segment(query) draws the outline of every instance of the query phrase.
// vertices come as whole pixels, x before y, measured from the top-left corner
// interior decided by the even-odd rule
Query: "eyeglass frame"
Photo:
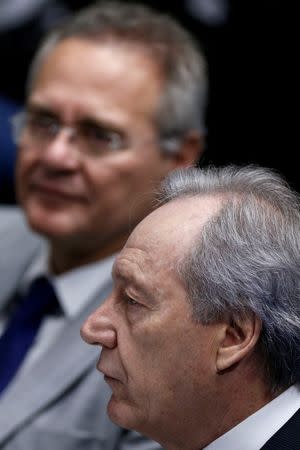
[[[103,127],[103,131],[109,134],[112,139],[111,144],[106,148],[98,151],[92,150],[90,145],[85,145],[89,152],[83,151],[78,148],[80,154],[87,156],[99,157],[106,153],[118,152],[122,150],[127,150],[130,146],[128,140],[117,131],[113,130],[107,130]],[[54,121],[47,126],[53,130],[44,130],[49,135],[38,138],[33,132],[30,137],[37,142],[39,140],[45,142],[50,142],[54,139],[64,130],[69,132],[69,134],[73,139],[81,135],[80,130],[80,123],[76,125],[67,125],[49,114],[47,120],[51,119]],[[12,116],[11,121],[10,119],[14,141],[18,146],[21,136],[28,124],[26,124],[26,118],[34,114],[34,111],[23,109]],[[164,153],[170,156],[177,154],[179,151],[181,139],[176,135],[160,138],[160,144],[163,149]],[[97,123],[91,125],[97,128]],[[101,130],[101,125],[99,125],[99,130]]]
[[[44,130],[40,129],[40,136],[37,136],[38,130],[34,134],[30,128],[30,116],[36,115],[37,119],[39,114],[33,111],[21,110],[12,116],[11,121],[13,138],[15,143],[18,145],[20,141],[22,134],[26,129],[33,142],[50,142],[56,138],[62,131],[67,131],[69,135],[69,138],[76,139],[85,134],[80,129],[80,127],[84,127],[84,124],[70,125],[65,124],[54,116],[45,114],[44,117],[45,123],[42,125],[43,114],[41,113],[39,118],[41,121],[40,125],[45,127]],[[113,130],[107,130],[99,124],[98,131],[106,133],[110,136],[111,140],[107,147],[98,151],[92,148],[89,144],[85,144],[85,151],[84,151],[78,147],[79,152],[85,155],[97,157],[97,156],[101,156],[105,153],[114,152],[128,148],[129,146],[128,140],[117,131]],[[97,125],[91,123],[91,131],[93,127],[95,132],[97,129]],[[83,136],[83,141],[87,140]],[[45,121],[48,120],[48,125]]]

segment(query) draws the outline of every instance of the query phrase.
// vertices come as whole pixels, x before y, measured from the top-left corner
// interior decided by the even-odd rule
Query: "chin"
[[[29,206],[25,205],[25,212],[27,219],[28,223],[33,230],[38,233],[47,237],[51,238],[68,236],[72,231],[72,225],[69,218],[63,213],[58,213],[49,211],[45,208],[28,205]]]
[[[134,406],[130,405],[124,401],[118,400],[112,395],[107,407],[107,412],[109,417],[111,421],[120,426],[127,429],[132,429],[142,433],[142,424],[144,421],[139,412]]]
[[[121,427],[126,429],[133,430],[155,441],[159,442],[157,438],[159,437],[157,430],[153,423],[149,419],[144,403],[141,409],[133,405],[131,405],[123,401],[117,400],[112,396],[108,404],[107,408],[107,412],[109,417],[112,422]]]

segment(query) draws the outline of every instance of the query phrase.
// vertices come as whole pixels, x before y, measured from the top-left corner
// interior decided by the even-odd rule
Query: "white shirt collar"
[[[21,285],[21,289],[26,289],[33,279],[41,275],[47,276],[52,282],[62,310],[66,316],[71,318],[77,315],[87,304],[93,295],[105,285],[110,278],[113,263],[116,255],[110,256],[100,261],[77,268],[58,276],[54,276],[49,273],[48,262],[48,250],[42,252],[39,258],[35,260],[33,264],[29,266],[24,275]]]
[[[240,450],[242,445],[243,450],[259,450],[296,412],[300,407],[300,390],[299,385],[293,385],[277,397],[229,431],[204,448],[207,450]]]

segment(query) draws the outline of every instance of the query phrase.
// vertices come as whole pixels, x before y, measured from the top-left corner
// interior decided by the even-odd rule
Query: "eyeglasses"
[[[128,143],[124,137],[118,132],[113,130],[107,129],[91,120],[86,119],[72,126],[64,125],[58,118],[53,115],[48,113],[27,111],[22,111],[13,116],[12,121],[13,136],[16,143],[20,143],[20,139],[26,139],[27,144],[37,145],[42,147],[50,143],[63,131],[68,134],[68,138],[73,141],[76,141],[76,145],[80,153],[92,157],[96,157],[101,156],[106,153],[114,152],[128,147]]]

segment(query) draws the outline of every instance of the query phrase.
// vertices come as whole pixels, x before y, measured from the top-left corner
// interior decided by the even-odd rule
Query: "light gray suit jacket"
[[[162,448],[157,444],[152,442],[134,432],[129,432],[111,423],[106,414],[106,405],[110,396],[110,391],[99,372],[94,368],[99,355],[99,348],[90,347],[82,341],[79,334],[80,327],[88,313],[95,309],[111,289],[111,283],[109,279],[106,287],[91,299],[90,303],[83,313],[66,326],[45,356],[23,375],[12,382],[0,398],[0,450],[152,450]],[[40,253],[44,241],[28,230],[20,210],[13,207],[0,207],[0,310],[11,299],[26,268]]]

